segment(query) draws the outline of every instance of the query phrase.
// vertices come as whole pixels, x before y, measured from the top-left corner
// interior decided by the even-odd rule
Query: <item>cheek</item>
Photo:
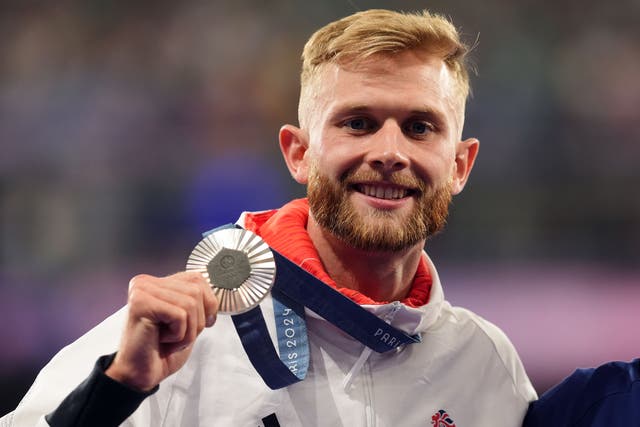
[[[455,153],[430,151],[421,153],[418,157],[414,157],[413,162],[414,170],[427,181],[434,184],[439,185],[449,181],[454,174],[456,168],[455,161]]]
[[[356,168],[361,164],[364,157],[361,147],[349,141],[342,141],[328,137],[319,144],[313,145],[309,153],[310,156],[318,167],[321,174],[326,175],[339,175],[350,169]]]

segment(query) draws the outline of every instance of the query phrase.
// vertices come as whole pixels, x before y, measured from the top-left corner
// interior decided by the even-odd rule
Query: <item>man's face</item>
[[[452,184],[456,168],[456,149],[461,130],[463,102],[459,99],[452,76],[441,60],[408,52],[392,57],[376,56],[349,68],[331,64],[324,65],[317,80],[315,94],[309,105],[308,130],[309,146],[304,159],[309,164],[308,195],[312,217],[321,226],[352,247],[370,251],[399,251],[421,243],[444,226],[452,194],[462,190]]]

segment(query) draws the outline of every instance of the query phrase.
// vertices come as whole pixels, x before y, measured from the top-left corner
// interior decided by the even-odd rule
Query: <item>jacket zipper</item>
[[[364,367],[363,378],[364,387],[365,409],[365,418],[367,427],[374,427],[376,423],[375,413],[374,409],[375,401],[374,403],[373,386],[373,378],[369,361],[367,361]]]
[[[374,392],[373,375],[369,357],[372,351],[366,346],[361,356],[361,358],[366,354],[366,358],[363,364],[362,369],[364,389],[366,427],[375,427],[376,423],[376,420],[374,408],[375,404],[374,397]],[[390,324],[395,315],[401,308],[402,304],[397,301],[392,303],[392,309],[384,316],[383,320]]]

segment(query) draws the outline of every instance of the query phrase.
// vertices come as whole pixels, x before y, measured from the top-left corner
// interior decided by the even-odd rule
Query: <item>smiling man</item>
[[[470,87],[464,58],[467,50],[450,21],[426,12],[407,14],[371,9],[326,25],[312,36],[304,48],[298,126],[284,125],[279,132],[280,146],[291,175],[308,189],[308,199],[295,200],[277,210],[242,214],[238,225],[257,234],[275,251],[278,268],[273,293],[248,313],[216,317],[219,302],[200,273],[185,272],[162,278],[144,275],[131,279],[128,305],[60,353],[44,369],[13,416],[13,425],[65,425],[202,426],[317,426],[520,426],[529,402],[537,397],[510,342],[498,328],[463,308],[452,307],[445,299],[435,267],[424,251],[427,239],[444,227],[451,198],[464,189],[480,146],[476,138],[462,139],[465,105]],[[280,358],[271,348],[270,337],[277,337]]]
[[[478,140],[472,139],[460,142],[465,93],[444,61],[427,50],[408,50],[389,56],[382,52],[343,53],[342,58],[302,71],[313,76],[304,81],[300,105],[300,121],[303,127],[284,126],[280,134],[281,146],[291,173],[298,182],[308,185],[308,197],[311,213],[307,228],[330,276],[343,286],[358,290],[381,301],[401,300],[407,293],[419,262],[426,239],[444,227],[451,196],[462,191],[478,151]],[[313,54],[311,47],[318,40],[311,39],[306,53]],[[341,271],[345,259],[350,260],[347,271]],[[313,64],[315,57],[306,62]]]

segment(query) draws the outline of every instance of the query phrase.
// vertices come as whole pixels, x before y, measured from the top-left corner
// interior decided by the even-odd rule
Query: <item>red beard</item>
[[[349,183],[382,181],[383,175],[376,172],[367,174],[351,172],[342,178],[339,183],[335,183],[319,172],[317,167],[312,167],[307,190],[311,214],[318,224],[352,247],[367,251],[382,251],[391,252],[402,251],[434,235],[443,229],[445,225],[452,196],[449,184],[427,191],[425,183],[417,178],[401,178],[392,176],[384,182],[399,184],[417,190],[410,196],[415,198],[416,204],[413,210],[400,226],[394,212],[381,210],[372,212],[367,219],[353,207],[348,195],[355,190]]]

